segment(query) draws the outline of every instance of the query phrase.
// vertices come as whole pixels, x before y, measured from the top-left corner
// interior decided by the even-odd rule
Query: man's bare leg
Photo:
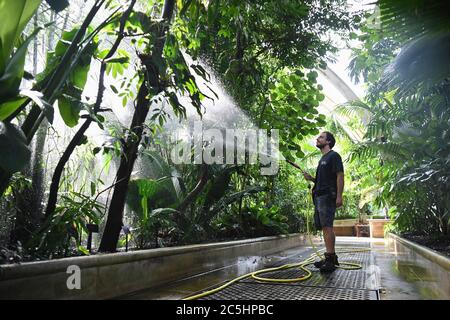
[[[335,235],[334,231],[332,227],[323,227],[322,231],[323,231],[324,240],[327,254],[328,253],[335,253]]]

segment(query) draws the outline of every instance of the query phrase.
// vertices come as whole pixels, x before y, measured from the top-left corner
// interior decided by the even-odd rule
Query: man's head
[[[332,133],[328,132],[329,131],[324,131],[317,137],[316,142],[316,146],[320,149],[322,149],[328,145],[331,150],[334,147],[335,143],[335,139]]]

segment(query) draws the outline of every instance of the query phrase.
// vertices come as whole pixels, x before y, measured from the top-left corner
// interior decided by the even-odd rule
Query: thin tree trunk
[[[158,31],[154,38],[151,56],[141,56],[142,63],[145,67],[146,74],[142,83],[139,89],[136,105],[130,129],[131,134],[128,136],[123,148],[123,152],[117,174],[117,181],[122,181],[115,186],[113,196],[109,208],[107,221],[99,249],[102,252],[115,252],[122,225],[123,213],[130,177],[137,155],[138,148],[142,138],[143,126],[150,108],[148,94],[156,95],[163,91],[164,88],[161,83],[156,61],[163,59],[162,54],[175,5],[175,0],[165,0],[162,18]]]
[[[54,35],[55,29],[53,25],[51,25],[50,27],[49,25],[48,35],[47,40],[48,38],[47,45],[48,50],[52,50],[53,49]],[[52,11],[50,17],[50,21],[53,21],[55,18],[55,13],[56,12]]]
[[[70,13],[70,7],[66,9],[66,13],[64,19],[63,25],[60,37],[62,37],[63,32],[66,30],[68,22],[68,18]]]
[[[102,252],[115,252],[117,243],[122,226],[123,213],[130,177],[137,155],[138,147],[142,137],[143,125],[149,110],[149,102],[147,98],[148,92],[145,79],[139,90],[136,108],[134,113],[130,130],[132,133],[128,137],[123,147],[123,153],[117,173],[117,180],[120,181],[115,187],[109,208],[107,221],[99,249]]]
[[[38,130],[34,142],[33,158],[31,163],[32,175],[32,188],[31,211],[32,219],[36,230],[39,224],[42,220],[43,212],[43,204],[45,189],[45,182],[44,159],[43,154],[45,147],[49,124],[45,118],[42,124]],[[46,56],[48,52],[53,50],[54,48],[53,34],[55,29],[54,26],[50,26],[48,35],[46,53],[43,55]],[[50,21],[55,20],[55,12],[51,11]],[[34,75],[37,75],[37,59],[34,67]]]

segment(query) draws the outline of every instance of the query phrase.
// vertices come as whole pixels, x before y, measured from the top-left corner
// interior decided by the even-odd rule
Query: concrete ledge
[[[437,264],[447,270],[450,270],[450,258],[447,257],[441,254],[436,251],[417,244],[391,233],[388,233],[388,237],[395,241],[399,242],[404,245],[413,250],[425,258]]]
[[[334,220],[333,227],[338,227],[336,226],[345,227],[351,227],[353,228],[355,224],[356,224],[360,221],[357,218],[355,219],[350,219]]]
[[[67,258],[55,260],[0,266],[0,299],[108,299],[136,291],[161,285],[178,279],[235,263],[239,257],[248,256],[266,255],[306,244],[306,237],[300,234],[293,234],[271,237],[266,237],[236,241],[194,245],[109,254],[99,254],[91,256]],[[81,289],[69,290],[66,284],[68,277],[72,275],[65,272],[70,265],[77,265],[81,270]]]

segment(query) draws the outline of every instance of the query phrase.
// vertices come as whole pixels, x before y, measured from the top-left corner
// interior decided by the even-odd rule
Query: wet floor
[[[450,300],[450,271],[427,259],[403,245],[386,241],[386,243],[378,244],[373,245],[376,261],[381,271],[382,299],[389,300]]]
[[[430,262],[406,248],[395,246],[382,239],[378,239],[347,237],[337,237],[337,247],[362,247],[371,248],[371,263],[365,266],[365,270],[357,271],[367,273],[366,284],[367,289],[379,289],[379,298],[383,300],[439,299],[450,299],[450,275],[447,270]],[[308,258],[315,251],[310,247],[300,246],[300,247],[284,251],[268,256],[249,256],[241,257],[226,266],[161,286],[129,294],[119,298],[124,299],[174,300],[181,299],[208,288],[248,273],[276,265],[282,265],[284,261],[292,263],[293,256],[299,262]]]

